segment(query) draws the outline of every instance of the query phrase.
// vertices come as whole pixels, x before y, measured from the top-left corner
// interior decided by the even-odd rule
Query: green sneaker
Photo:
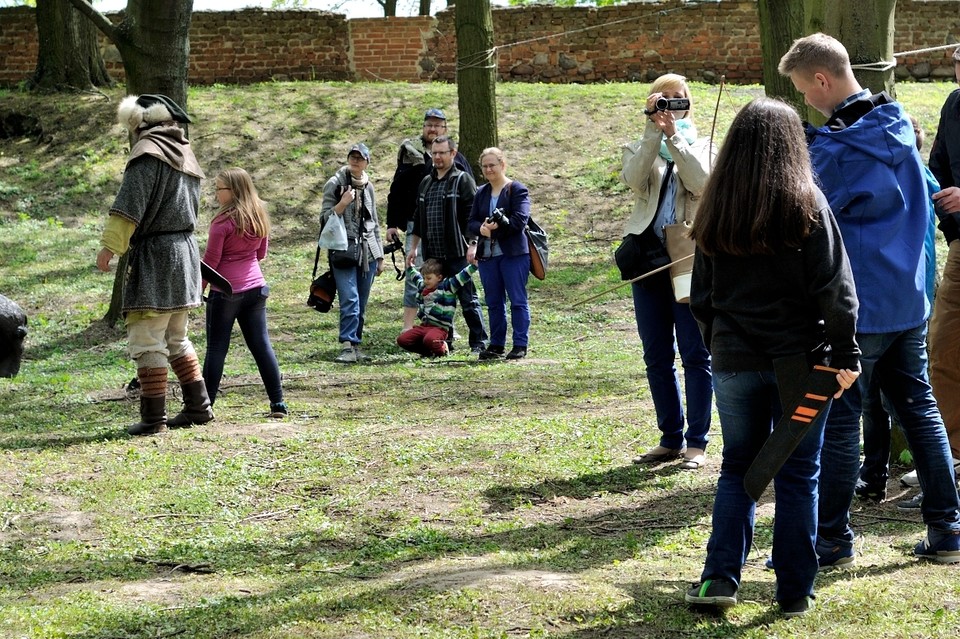
[[[707,605],[725,608],[736,605],[738,587],[728,580],[723,578],[714,580],[709,579],[692,587],[685,595],[685,601],[690,604],[701,605]]]

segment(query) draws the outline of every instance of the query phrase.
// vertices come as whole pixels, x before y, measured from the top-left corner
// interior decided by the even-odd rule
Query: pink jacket
[[[234,294],[266,285],[259,263],[266,256],[269,240],[265,237],[258,237],[248,234],[241,236],[236,236],[236,226],[233,220],[221,214],[212,221],[209,231],[207,246],[202,260],[232,283]],[[212,286],[211,290],[220,290]]]

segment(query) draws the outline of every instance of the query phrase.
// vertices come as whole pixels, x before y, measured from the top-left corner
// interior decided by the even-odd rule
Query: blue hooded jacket
[[[853,123],[846,124],[835,114],[825,126],[817,128],[807,124],[807,138],[814,171],[836,217],[851,264],[860,305],[857,326],[859,333],[890,333],[915,328],[927,319],[931,309],[925,293],[926,272],[924,242],[929,225],[928,194],[922,161],[916,148],[913,127],[900,105],[882,93],[856,102],[854,110],[869,109]]]

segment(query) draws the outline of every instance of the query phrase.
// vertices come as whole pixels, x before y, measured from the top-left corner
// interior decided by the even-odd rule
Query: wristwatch
[[[477,246],[478,242],[478,240],[476,239],[472,239],[468,241],[468,245],[471,246]]]

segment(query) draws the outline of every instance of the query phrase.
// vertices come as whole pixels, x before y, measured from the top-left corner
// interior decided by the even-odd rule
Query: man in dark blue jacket
[[[829,118],[823,127],[806,126],[812,165],[838,222],[853,270],[860,307],[857,324],[857,341],[862,351],[860,381],[834,402],[825,429],[821,466],[817,550],[821,567],[852,564],[854,534],[849,522],[849,511],[859,470],[859,423],[862,411],[862,390],[869,388],[874,375],[900,418],[925,490],[922,512],[928,535],[914,547],[914,555],[945,563],[960,562],[960,511],[946,432],[927,378],[926,321],[930,311],[925,291],[924,237],[929,224],[926,183],[912,125],[900,106],[885,93],[873,94],[861,87],[853,75],[847,51],[835,38],[819,33],[796,40],[780,61],[779,69],[805,97],[805,102]]]

